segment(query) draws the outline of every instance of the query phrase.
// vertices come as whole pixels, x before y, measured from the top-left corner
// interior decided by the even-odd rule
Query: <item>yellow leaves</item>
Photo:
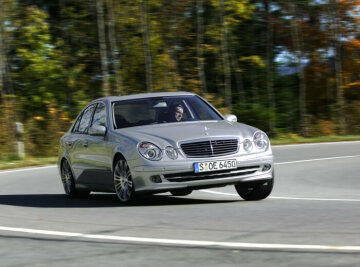
[[[275,136],[279,139],[298,139],[303,138],[299,135],[294,133],[280,133]]]
[[[344,83],[343,88],[346,90],[360,90],[360,81],[356,81],[354,82],[350,82],[346,83],[346,82]]]
[[[261,58],[260,56],[254,55],[252,56],[242,57],[241,56],[240,61],[247,62],[251,64],[255,65],[262,68],[265,67],[265,63],[264,62]]]
[[[68,122],[71,120],[69,118],[64,116],[63,114],[60,118],[60,120],[65,121],[63,122]]]
[[[231,113],[230,109],[226,107],[221,107],[217,109],[219,110],[218,111],[222,114],[224,115],[229,114]]]
[[[56,109],[52,107],[50,107],[48,112],[51,114],[55,114],[56,113]]]
[[[229,1],[225,1],[225,7],[228,12],[232,12],[233,14],[239,18],[244,19],[248,19],[252,13],[255,7],[246,0],[227,0]],[[234,20],[237,21],[239,20]]]
[[[329,136],[336,135],[336,126],[332,121],[326,120],[319,120],[318,123],[318,128],[320,135]]]
[[[208,44],[204,44],[203,47],[204,52],[211,53],[217,53],[219,49],[219,48],[213,45]]]
[[[225,21],[230,24],[234,24],[238,23],[242,20],[244,19],[248,19],[253,12],[255,8],[255,6],[251,4],[248,0],[223,0],[224,5],[225,17]],[[221,8],[220,0],[211,0],[211,5],[219,9]]]
[[[223,114],[230,114],[231,112],[229,108],[227,107],[223,107],[224,101],[224,99],[223,98],[218,96],[219,95],[214,94],[206,93],[208,94],[204,94],[204,98],[220,111]]]
[[[360,40],[356,39],[352,39],[350,40],[347,42],[346,42],[345,46],[352,51],[356,49],[360,49]]]
[[[39,121],[45,119],[41,116],[37,116],[33,117],[34,119]]]
[[[154,74],[153,77],[153,91],[176,91],[181,86],[182,78],[178,73],[176,63],[173,59],[169,54],[162,53],[158,55],[154,58],[153,65]]]

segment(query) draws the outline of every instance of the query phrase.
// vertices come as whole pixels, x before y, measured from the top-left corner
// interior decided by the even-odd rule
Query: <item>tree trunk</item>
[[[110,47],[110,52],[113,64],[114,71],[115,75],[115,91],[117,95],[121,95],[123,88],[123,87],[120,70],[119,67],[119,54],[116,42],[115,23],[115,21],[113,9],[113,0],[107,0],[107,6],[108,22],[109,28],[108,35]]]
[[[224,0],[219,0],[220,4],[220,13],[221,35],[221,44],[222,58],[224,77],[224,85],[225,105],[231,109],[232,102],[231,81],[231,75],[230,70],[229,57],[227,39],[227,32],[228,34],[225,15],[224,8],[225,10],[224,4]]]
[[[336,107],[337,121],[339,125],[339,133],[344,136],[345,132],[344,106],[344,94],[342,84],[342,76],[341,53],[341,37],[339,17],[337,4],[337,0],[330,0],[330,6],[333,19],[334,31],[334,37],[333,35],[334,41],[335,60],[336,90]]]
[[[275,110],[275,106],[273,82],[273,62],[274,58],[273,51],[273,20],[272,22],[270,7],[271,9],[271,0],[264,0],[264,3],[266,15],[267,28],[266,37],[267,44],[266,42],[266,54],[267,62],[266,66],[267,80],[267,90],[269,106],[269,111],[273,114]],[[275,127],[275,123],[271,117],[270,115],[269,118],[269,131],[270,135],[272,135],[274,127]]]
[[[0,3],[0,99],[3,94],[14,94],[10,73],[10,69],[8,65],[7,66],[6,49],[4,42],[5,37],[3,25],[5,18],[5,3],[1,2]]]
[[[104,14],[103,5],[103,0],[95,0],[96,2],[97,18],[98,32],[99,44],[101,61],[102,79],[102,85],[103,95],[105,96],[109,96],[110,94],[108,68],[107,52],[105,34]]]
[[[141,19],[142,29],[143,41],[144,53],[146,69],[146,86],[147,92],[151,92],[152,90],[152,62],[150,46],[148,21],[147,17],[146,0],[142,0],[141,5]]]
[[[305,75],[302,64],[302,60],[303,56],[302,52],[303,50],[303,46],[301,38],[296,8],[294,3],[290,3],[290,7],[291,13],[293,17],[291,20],[291,32],[294,50],[296,57],[297,62],[296,63],[297,67],[297,71],[299,79],[299,104],[300,118],[301,132],[304,136],[308,136],[307,122],[306,99],[306,92]]]
[[[241,107],[244,103],[244,96],[245,98],[243,80],[241,70],[238,62],[238,58],[236,52],[234,48],[233,42],[234,42],[232,37],[231,35],[229,44],[230,56],[231,64],[235,74],[236,86],[237,94],[238,96],[237,103],[241,105]]]
[[[4,80],[5,74],[5,67],[4,60],[5,62],[4,54],[3,35],[3,15],[2,10],[4,9],[3,4],[4,3],[0,2],[0,101],[2,98],[3,92],[5,91],[4,88],[4,84],[5,84]]]
[[[207,93],[206,80],[205,72],[204,67],[203,45],[203,34],[204,30],[203,17],[203,11],[204,13],[203,6],[203,0],[198,0],[196,1],[197,9],[197,55],[198,73],[200,84],[200,88],[202,92],[203,93]]]

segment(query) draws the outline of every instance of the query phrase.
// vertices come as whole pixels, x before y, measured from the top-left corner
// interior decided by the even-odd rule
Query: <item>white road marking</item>
[[[58,167],[55,165],[51,165],[47,166],[37,167],[28,168],[24,168],[14,169],[10,170],[0,171],[0,175],[3,174],[10,173],[23,172],[28,171],[39,170],[53,168]]]
[[[360,143],[360,141],[341,141],[337,142],[336,141],[332,142],[325,142],[311,143],[293,144],[274,145],[270,145],[273,147],[280,148],[292,147],[297,146],[307,146],[324,145],[332,145],[343,144]]]
[[[311,250],[328,251],[332,252],[337,251],[360,251],[360,246],[343,246],[321,245],[311,245],[289,244],[254,243],[236,242],[203,241],[195,240],[167,239],[135,237],[122,236],[102,235],[87,234],[83,233],[67,232],[20,228],[8,227],[0,226],[0,231],[5,231],[40,235],[44,235],[79,238],[99,240],[97,239],[108,240],[149,244],[174,245],[179,245],[203,247],[212,247],[246,249],[263,249],[294,250]]]
[[[268,198],[277,199],[295,200],[301,200],[318,201],[336,201],[353,202],[360,202],[360,199],[346,199],[328,198],[311,198],[293,197],[270,197]]]
[[[348,199],[322,198],[312,198],[294,197],[269,197],[267,198],[275,199],[294,200],[299,200],[318,201],[336,201],[353,202],[360,202],[360,199]],[[208,193],[222,195],[234,196],[239,197],[239,195],[237,194],[220,192],[211,190],[199,190],[206,193]]]
[[[228,193],[221,192],[209,190],[199,190],[202,192],[214,194],[224,195],[233,196],[239,196],[238,194]]]
[[[340,159],[353,158],[360,157],[360,155],[353,155],[351,156],[332,157],[324,158],[319,158],[304,160],[293,161],[285,162],[274,163],[274,165],[280,165],[289,164],[300,163],[316,161],[332,160],[336,159]]]

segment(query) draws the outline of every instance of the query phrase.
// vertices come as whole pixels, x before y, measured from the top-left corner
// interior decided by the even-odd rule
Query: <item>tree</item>
[[[204,93],[207,93],[206,82],[205,72],[204,67],[203,43],[203,34],[204,30],[203,15],[204,11],[203,4],[203,0],[196,0],[196,8],[197,28],[197,55],[198,73],[201,91]]]
[[[9,14],[13,12],[15,6],[13,1],[9,0],[0,2],[0,99],[3,94],[14,94],[13,87],[10,72],[10,70],[7,58],[7,47],[9,44],[9,39],[7,35],[8,34],[5,30],[5,24],[10,22],[10,18]]]
[[[97,22],[98,28],[99,48],[101,60],[102,80],[103,81],[102,86],[103,95],[106,96],[110,96],[109,77],[108,65],[107,52],[107,48],[105,34],[104,12],[103,0],[96,0]]]
[[[18,10],[18,20],[14,22],[16,42],[15,49],[15,55],[13,62],[17,67],[13,74],[15,85],[15,93],[21,97],[24,110],[23,117],[28,118],[35,114],[45,114],[47,110],[45,103],[54,101],[54,99],[62,99],[63,92],[62,91],[65,84],[65,73],[60,59],[62,54],[56,49],[56,45],[52,42],[48,23],[46,22],[47,14],[43,11],[34,6],[27,6]]]
[[[119,68],[119,62],[118,49],[116,40],[115,23],[115,18],[113,9],[113,0],[107,0],[107,6],[108,26],[109,30],[108,31],[108,35],[110,50],[111,57],[114,71],[115,81],[115,92],[119,95],[121,95],[123,88],[123,86],[121,74]]]
[[[273,64],[274,59],[273,30],[274,24],[271,12],[272,0],[264,0],[264,4],[267,27],[266,34],[266,68],[267,76],[266,74],[267,84],[267,89],[269,108],[269,112],[275,112],[275,104],[273,82],[274,71]],[[276,126],[274,122],[270,116],[269,121],[269,131],[271,135]]]
[[[147,0],[141,0],[141,23],[143,38],[143,43],[144,53],[146,68],[146,84],[147,92],[151,92],[152,90],[152,85],[153,81],[152,80],[152,60],[150,46],[149,27],[147,15]]]

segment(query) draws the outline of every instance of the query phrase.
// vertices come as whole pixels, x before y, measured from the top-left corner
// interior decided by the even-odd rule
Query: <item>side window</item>
[[[87,133],[90,123],[95,106],[96,105],[91,105],[85,110],[80,121],[79,127],[78,130],[79,133]]]
[[[79,126],[82,115],[83,114],[81,114],[76,121],[73,128],[72,127],[72,132],[75,133],[79,133]]]
[[[106,112],[105,105],[103,103],[99,103],[95,111],[93,120],[92,125],[92,126],[97,125],[106,126]]]

